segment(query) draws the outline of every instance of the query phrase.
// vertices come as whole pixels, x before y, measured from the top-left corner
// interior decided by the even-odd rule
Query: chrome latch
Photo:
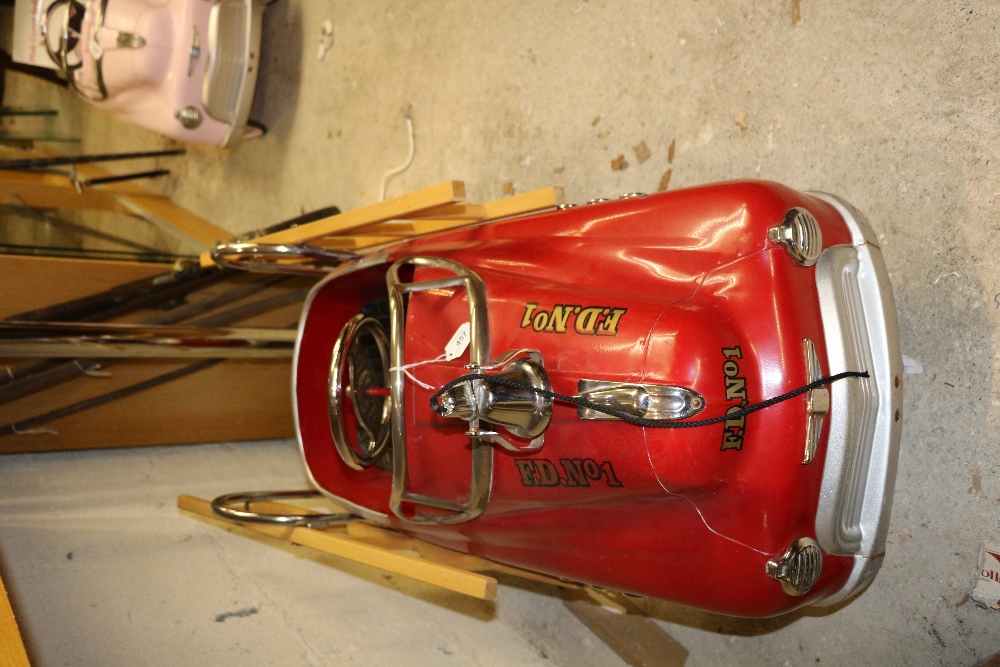
[[[200,39],[197,27],[193,27],[192,45],[189,51],[189,62],[187,75],[189,77],[193,76],[196,66],[201,54],[200,43]]]
[[[705,402],[702,396],[691,389],[669,385],[611,382],[595,380],[579,380],[577,397],[605,408],[626,414],[632,417],[659,421],[684,419],[698,413],[704,408]],[[591,408],[580,407],[577,414],[580,419],[593,420],[619,418]]]
[[[809,464],[814,460],[822,429],[823,417],[829,413],[830,405],[830,394],[827,387],[818,387],[809,391],[807,395],[807,423],[805,449],[802,464]],[[809,384],[822,378],[822,371],[815,347],[810,339],[802,338]]]
[[[120,48],[138,49],[146,46],[146,41],[142,36],[132,33],[120,31],[117,37],[117,46]]]
[[[553,399],[543,394],[551,392],[551,386],[539,351],[509,351],[489,365],[497,371],[487,371],[488,379],[470,379],[458,384],[442,394],[439,399],[441,416],[463,419],[471,425],[466,435],[479,437],[512,451],[521,452],[538,451],[543,445],[545,432],[551,419]],[[482,429],[480,421],[501,426],[518,438],[531,439],[530,445],[518,447],[495,431]],[[477,364],[470,364],[472,373],[483,373],[483,368]]]
[[[779,560],[769,560],[766,565],[766,572],[768,576],[780,582],[785,593],[791,596],[796,597],[804,595],[815,585],[819,578],[822,570],[822,552],[816,541],[808,537],[803,537],[793,542]]]

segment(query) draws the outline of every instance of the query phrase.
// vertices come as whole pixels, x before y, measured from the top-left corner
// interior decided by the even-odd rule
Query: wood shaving
[[[605,138],[610,134],[610,130],[608,129],[604,129],[598,133],[598,138],[602,138],[601,139]]]
[[[612,170],[617,171],[626,169],[629,165],[623,154],[622,154],[611,160],[611,166]]]
[[[668,189],[672,174],[672,169],[668,169],[663,175],[661,179],[658,187],[656,192],[662,192]]]
[[[642,140],[639,144],[633,147],[636,158],[640,165],[651,157],[651,152],[644,140]]]
[[[515,190],[513,182],[508,181],[504,181],[502,184],[502,193],[505,195],[513,195]]]
[[[791,24],[794,28],[801,20],[801,0],[791,0]]]
[[[734,119],[735,124],[740,127],[742,136],[745,136],[748,128],[747,117],[748,119],[748,111],[741,111]]]
[[[981,480],[981,475],[979,471],[976,471],[972,477],[972,485],[967,491],[968,494],[977,494],[982,491]]]
[[[668,152],[668,164],[672,164],[675,155],[676,139],[673,139],[669,147]]]
[[[564,172],[565,168],[564,166],[561,166],[553,168],[552,172],[555,174],[560,174]]]
[[[593,119],[591,123],[592,127],[597,125],[600,121],[602,117],[602,115],[598,115]]]

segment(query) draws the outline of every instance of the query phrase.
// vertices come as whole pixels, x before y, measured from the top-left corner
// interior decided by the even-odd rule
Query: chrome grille
[[[869,448],[874,436],[875,415],[878,405],[878,397],[872,386],[873,382],[862,380],[857,382],[846,383],[850,409],[847,415],[849,422],[849,432],[853,437],[855,446],[849,448],[840,493],[843,500],[840,510],[839,538],[848,549],[855,550],[860,548],[862,503],[871,452]],[[842,305],[849,335],[845,336],[846,368],[854,370],[872,369],[868,338],[864,323],[863,307],[857,277],[858,264],[855,258],[841,273]]]
[[[858,553],[862,547],[865,493],[875,438],[875,432],[879,401],[876,375],[869,378],[838,382],[831,386],[830,429],[819,512],[817,518],[817,536],[824,549],[833,553],[846,554]],[[860,286],[860,266],[856,250],[847,246],[828,250],[820,260],[817,272],[818,288],[820,292],[831,374],[846,370],[859,371],[875,369],[866,325],[864,300]]]
[[[207,71],[202,98],[205,109],[212,117],[227,123],[235,123],[242,90],[248,73],[249,59],[249,26],[251,19],[247,4],[238,0],[223,0],[212,7],[209,26]]]

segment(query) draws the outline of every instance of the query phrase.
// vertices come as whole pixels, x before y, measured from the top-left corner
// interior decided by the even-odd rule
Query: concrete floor
[[[808,612],[765,621],[732,620],[647,600],[643,608],[691,651],[688,665],[973,665],[1000,651],[1000,613],[969,603],[981,543],[1000,543],[1000,361],[997,333],[1000,317],[1000,214],[1000,96],[1000,5],[985,0],[771,1],[684,0],[635,2],[568,0],[496,3],[282,0],[267,10],[264,60],[255,115],[271,128],[267,136],[228,153],[194,147],[185,158],[162,160],[175,174],[160,186],[189,208],[238,233],[334,203],[346,210],[376,201],[383,173],[405,160],[408,140],[401,108],[412,103],[417,149],[413,166],[390,184],[391,195],[450,179],[465,179],[472,201],[498,198],[506,181],[519,192],[550,185],[564,186],[569,202],[655,189],[670,168],[670,189],[748,175],[841,194],[867,213],[883,242],[900,316],[903,351],[924,369],[907,375],[903,439],[886,563],[873,585],[854,601],[827,613]],[[341,562],[292,555],[177,514],[175,495],[301,485],[304,477],[293,442],[4,457],[0,464],[0,552],[8,585],[38,665],[314,664],[501,665],[510,664],[621,665],[546,589],[503,583],[496,603],[475,603]],[[49,97],[65,111],[58,123],[82,135],[84,151],[161,147],[168,141],[104,118],[58,91],[13,78],[6,102]],[[334,45],[323,61],[316,59],[323,20],[334,22]],[[644,140],[652,155],[640,165],[632,149]],[[613,172],[610,162],[621,153],[631,165]]]

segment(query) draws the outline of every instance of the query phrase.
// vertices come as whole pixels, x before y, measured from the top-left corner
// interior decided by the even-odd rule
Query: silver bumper
[[[217,0],[210,12],[208,36],[208,57],[202,93],[202,103],[210,116],[229,125],[229,129],[220,146],[226,148],[238,143],[245,133],[252,106],[259,66],[264,6],[260,0]]]
[[[827,194],[813,193],[838,209],[852,232],[852,245],[827,248],[817,262],[816,275],[830,374],[848,370],[868,370],[871,378],[841,382],[831,385],[830,428],[816,523],[817,542],[828,553],[853,557],[855,562],[849,580],[842,589],[819,604],[834,604],[861,590],[875,575],[882,562],[889,521],[901,430],[902,390],[902,364],[895,307],[888,275],[876,238],[863,216],[843,202]]]

